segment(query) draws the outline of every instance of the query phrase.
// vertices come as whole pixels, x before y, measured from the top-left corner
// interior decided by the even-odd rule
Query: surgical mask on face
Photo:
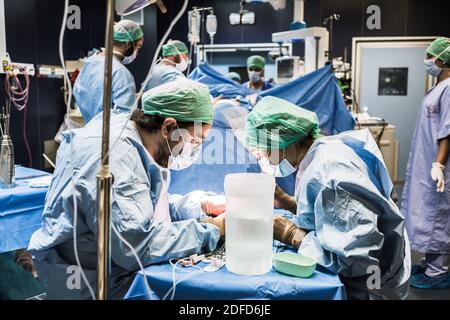
[[[180,72],[184,72],[188,67],[190,63],[191,62],[185,59],[181,59],[181,62],[177,64],[175,64],[176,69],[180,71]]]
[[[194,144],[190,142],[186,142],[183,137],[180,130],[177,125],[177,127],[180,133],[181,138],[183,142],[183,148],[181,152],[176,156],[173,155],[172,150],[169,143],[167,137],[166,140],[170,154],[168,161],[168,169],[177,171],[182,170],[188,167],[194,163],[198,158],[200,154],[201,150],[201,144],[199,143]]]
[[[177,171],[182,170],[192,165],[198,158],[200,154],[201,150],[201,145],[193,144],[189,142],[185,142],[182,152],[176,157],[172,156],[169,157],[168,168]]]
[[[436,77],[438,77],[442,72],[443,70],[444,69],[436,65],[436,63],[435,63],[438,58],[447,51],[450,50],[450,46],[447,46],[441,53],[434,57],[430,59],[424,59],[424,65],[425,69],[431,76]]]
[[[278,165],[272,165],[267,157],[264,157],[259,160],[258,161],[259,166],[261,167],[261,171],[266,174],[271,175],[275,177],[286,177],[294,173],[297,169],[291,165],[289,161],[287,159],[283,159]]]
[[[437,59],[433,58],[431,59],[424,59],[424,66],[427,73],[434,77],[437,77],[441,74],[442,70],[443,69],[436,65],[435,60]]]
[[[124,56],[121,62],[122,62],[123,65],[125,65],[129,64],[134,61],[137,56],[137,52],[135,49],[132,54],[128,56]]]
[[[252,83],[256,83],[260,81],[262,79],[261,74],[261,72],[259,71],[248,71],[249,78]]]

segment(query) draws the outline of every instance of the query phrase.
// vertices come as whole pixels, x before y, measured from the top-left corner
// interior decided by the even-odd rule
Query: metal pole
[[[321,38],[319,37],[314,37],[315,41],[315,52],[316,50],[315,55],[316,53],[315,58],[315,69],[318,70],[319,68],[319,42]]]
[[[333,18],[330,18],[330,24],[329,41],[329,61],[332,61],[333,59],[333,26]]]
[[[5,56],[7,51],[6,50],[6,33],[5,14],[5,5],[4,0],[0,0],[0,57],[2,60]],[[3,101],[4,100],[0,100],[2,103]],[[3,88],[3,86],[0,87],[1,88]]]
[[[98,207],[97,246],[98,261],[97,270],[97,298],[100,300],[105,300],[109,298],[110,272],[110,234],[111,228],[110,224],[111,218],[111,198],[112,176],[109,170],[109,155],[110,113],[112,100],[111,96],[112,76],[113,38],[115,0],[108,0],[107,5],[107,20],[106,24],[105,53],[103,104],[102,151],[101,168],[97,176],[97,209]]]

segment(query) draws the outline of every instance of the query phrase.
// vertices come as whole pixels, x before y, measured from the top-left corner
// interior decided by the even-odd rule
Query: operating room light
[[[152,4],[156,4],[160,7],[161,11],[165,12],[165,8],[162,2],[162,0],[116,0],[116,6],[115,6],[117,14],[123,16],[129,15],[138,11]]]
[[[229,21],[231,25],[248,24],[254,24],[255,22],[255,13],[250,11],[245,11],[241,13],[231,13],[229,17]]]

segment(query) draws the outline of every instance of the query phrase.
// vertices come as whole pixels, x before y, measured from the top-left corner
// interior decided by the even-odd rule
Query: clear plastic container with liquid
[[[273,223],[273,214],[275,183],[274,177],[265,174],[249,173],[238,173],[225,176],[226,214],[225,241],[226,247],[226,267],[231,272],[242,275],[260,275],[269,272],[272,267]]]

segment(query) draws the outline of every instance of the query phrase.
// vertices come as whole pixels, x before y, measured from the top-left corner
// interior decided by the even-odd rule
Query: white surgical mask
[[[124,66],[125,65],[129,64],[134,61],[137,56],[137,52],[135,49],[132,54],[128,56],[124,56],[121,62]]]
[[[287,159],[283,159],[278,165],[272,165],[267,157],[262,157],[262,158],[258,160],[258,163],[261,168],[261,171],[266,174],[276,177],[286,177],[294,173],[297,169],[293,166],[290,163]]]
[[[431,59],[424,59],[424,65],[425,69],[430,75],[434,77],[437,77],[441,74],[442,70],[443,69],[436,65],[435,60],[437,59],[433,58]]]
[[[257,71],[248,71],[248,75],[249,75],[250,82],[255,83],[259,82],[262,79],[261,74],[263,72]]]
[[[183,142],[183,148],[181,152],[176,156],[174,156],[171,149],[167,138],[166,139],[167,144],[170,152],[170,155],[168,161],[168,169],[177,171],[182,170],[188,167],[194,163],[198,158],[200,154],[201,150],[201,144],[195,144],[190,142],[186,142],[180,132],[181,137]]]
[[[424,59],[424,65],[425,69],[430,75],[434,77],[438,77],[441,73],[444,70],[435,64],[436,60],[444,53],[449,50],[450,50],[450,46],[447,46],[441,53],[434,57],[430,59]]]
[[[171,155],[169,158],[168,167],[169,169],[177,171],[182,170],[192,165],[198,158],[200,154],[201,150],[201,145],[193,144],[189,142],[186,142],[183,147],[182,151],[179,155],[175,157]]]
[[[190,61],[185,59],[181,59],[181,62],[177,64],[175,64],[176,69],[180,71],[180,72],[184,72],[188,67],[190,63]]]

